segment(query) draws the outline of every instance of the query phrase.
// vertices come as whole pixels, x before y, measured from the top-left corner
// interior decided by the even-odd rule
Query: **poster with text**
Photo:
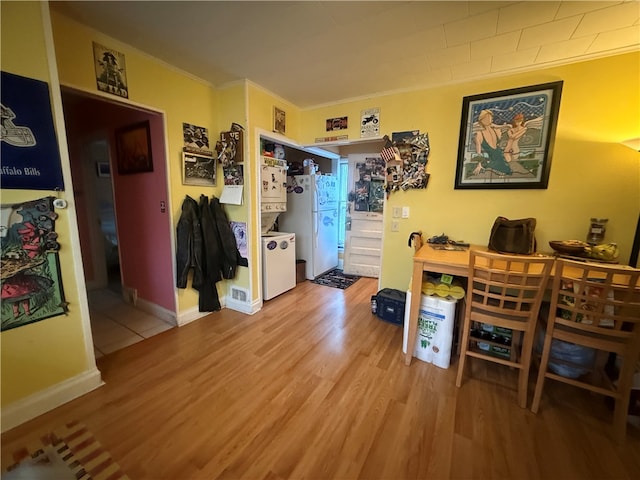
[[[1,176],[0,180],[3,189],[49,190],[64,190],[64,185],[58,144],[53,122],[48,83],[8,73],[3,71],[1,75],[1,132],[0,136]]]
[[[361,111],[361,138],[372,137],[376,137],[380,135],[380,108],[373,108]]]

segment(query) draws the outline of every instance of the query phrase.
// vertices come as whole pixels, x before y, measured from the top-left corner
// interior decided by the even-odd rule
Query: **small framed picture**
[[[110,166],[109,162],[97,162],[96,164],[97,176],[100,177],[107,178],[111,176],[110,170]]]
[[[98,90],[104,92],[126,98],[128,98],[128,89],[126,73],[125,58],[124,54],[122,53],[93,42],[94,61],[97,86]]]
[[[216,169],[217,165],[215,157],[208,156],[184,151],[182,155],[183,157],[183,185],[216,186]]]
[[[153,166],[151,148],[150,123],[147,120],[142,122],[118,129],[115,133],[116,139],[118,174],[133,174],[153,171]]]
[[[274,132],[276,132],[284,135],[286,131],[286,112],[276,107],[274,107]]]

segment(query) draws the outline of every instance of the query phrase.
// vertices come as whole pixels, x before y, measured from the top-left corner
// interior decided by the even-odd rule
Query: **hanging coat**
[[[208,200],[205,195],[201,195],[199,205],[202,231],[203,245],[203,270],[204,276],[202,285],[199,289],[199,311],[203,312],[208,311],[217,311],[221,309],[216,284],[218,281],[222,280],[222,251],[215,221],[212,215],[208,204]]]
[[[221,274],[224,279],[231,279],[235,278],[237,267],[242,260],[242,258],[237,247],[235,236],[232,230],[227,216],[217,197],[213,196],[210,201],[210,205],[211,214],[215,222],[221,250]]]
[[[176,282],[177,288],[186,288],[189,270],[193,269],[194,273],[193,275],[192,286],[197,289],[202,285],[203,277],[202,250],[202,230],[201,230],[199,209],[195,200],[187,195],[182,205],[182,212],[177,225],[176,248]]]

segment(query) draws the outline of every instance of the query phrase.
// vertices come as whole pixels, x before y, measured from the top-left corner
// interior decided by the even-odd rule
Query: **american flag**
[[[381,158],[386,162],[393,160],[395,158],[394,149],[393,147],[385,147],[380,153]]]
[[[385,146],[380,153],[381,158],[386,162],[390,161],[396,158],[396,151],[399,159],[399,153],[392,143],[386,134],[384,138],[385,142]]]

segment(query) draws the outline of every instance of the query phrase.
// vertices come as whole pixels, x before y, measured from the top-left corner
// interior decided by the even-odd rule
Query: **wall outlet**
[[[391,224],[391,231],[394,232],[398,232],[399,230],[399,221],[397,220],[393,220]]]

